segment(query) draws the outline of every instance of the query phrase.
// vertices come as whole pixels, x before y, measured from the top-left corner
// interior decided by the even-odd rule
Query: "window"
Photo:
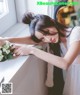
[[[6,15],[9,11],[8,8],[8,4],[7,0],[0,0],[0,18],[1,18]]]

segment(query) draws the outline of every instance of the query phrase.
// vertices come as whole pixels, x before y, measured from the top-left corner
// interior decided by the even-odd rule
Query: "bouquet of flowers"
[[[6,41],[5,44],[3,44],[0,48],[0,62],[10,59],[14,58],[13,57],[13,51],[11,49],[12,44],[8,41]]]

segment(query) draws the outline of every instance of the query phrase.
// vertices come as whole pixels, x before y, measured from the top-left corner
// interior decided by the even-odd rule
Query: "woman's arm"
[[[6,38],[6,37],[4,38],[0,38],[0,42],[1,41],[5,42],[7,40],[12,43],[25,44],[38,44],[32,40],[30,36],[26,37],[10,37]]]
[[[32,48],[30,52],[32,52],[30,53],[41,59],[56,66],[63,69],[67,69],[70,65],[71,63],[72,65],[72,63],[80,51],[80,41],[75,41],[77,42],[72,43],[69,49],[64,57],[60,57],[50,54],[38,49],[34,48]]]
[[[61,57],[51,54],[48,53],[34,47],[31,47],[21,46],[18,48],[14,47],[15,49],[14,53],[17,55],[25,55],[32,54],[41,59],[49,63],[53,64],[53,65],[63,69],[67,69],[70,65],[71,63],[72,65],[72,63],[77,56],[80,51],[80,41],[75,41],[77,42],[73,42],[70,47],[65,56],[63,57]]]
[[[78,41],[73,43],[72,43],[69,49],[64,57],[59,57],[45,52],[35,48],[33,49],[32,54],[43,60],[56,66],[63,69],[67,69],[70,65],[71,63],[72,65],[72,63],[80,51],[80,41]]]

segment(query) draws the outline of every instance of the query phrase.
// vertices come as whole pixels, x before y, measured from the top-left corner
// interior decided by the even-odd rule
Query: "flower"
[[[6,41],[6,44],[3,45],[3,48],[8,49],[10,48],[10,42]]]
[[[2,50],[0,48],[0,55],[2,55]]]
[[[13,51],[11,49],[11,43],[8,41],[6,41],[5,44],[0,47],[0,62],[10,59],[14,58],[13,57]]]
[[[3,58],[3,55],[1,49],[0,50],[0,62]]]
[[[2,48],[3,52],[6,52],[4,53],[9,54],[10,52],[11,51],[5,48]]]

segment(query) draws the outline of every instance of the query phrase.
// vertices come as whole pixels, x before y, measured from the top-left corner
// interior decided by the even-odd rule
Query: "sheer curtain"
[[[6,0],[0,0],[0,18],[4,16],[9,12],[8,5],[8,1]]]
[[[47,14],[52,18],[54,18],[54,6],[53,5],[49,5],[48,7]],[[55,2],[57,0],[48,0],[48,2]]]
[[[3,10],[3,0],[0,0],[0,16],[2,14]]]

